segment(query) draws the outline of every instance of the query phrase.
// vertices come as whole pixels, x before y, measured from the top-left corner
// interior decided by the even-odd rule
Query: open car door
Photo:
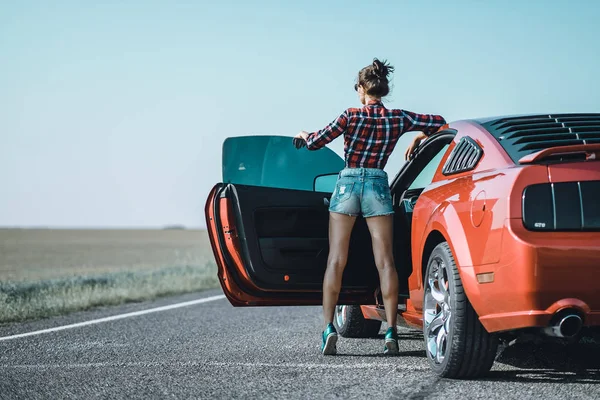
[[[218,267],[218,276],[224,292],[231,303],[236,306],[321,305],[322,301],[322,283],[328,256],[328,229],[329,219],[328,206],[338,173],[344,166],[344,161],[328,148],[312,151],[293,147],[291,137],[271,136],[228,137],[223,146],[223,182],[216,185],[209,194],[205,208],[206,221],[212,247]],[[339,299],[339,304],[375,304],[375,290],[379,284],[372,252],[370,235],[364,219],[358,218],[352,234],[348,261],[343,277],[342,288]]]

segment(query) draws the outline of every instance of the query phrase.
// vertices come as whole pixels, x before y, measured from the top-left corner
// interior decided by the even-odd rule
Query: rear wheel
[[[425,276],[423,330],[427,355],[431,366],[435,373],[442,377],[467,379],[481,376],[485,374],[491,369],[496,355],[498,344],[498,339],[496,335],[489,334],[481,324],[464,291],[453,255],[447,243],[443,242],[434,248],[429,260]]]
[[[360,338],[376,337],[378,335],[381,325],[381,321],[365,319],[359,305],[338,305],[335,310],[334,321],[334,325],[339,334],[343,337]]]

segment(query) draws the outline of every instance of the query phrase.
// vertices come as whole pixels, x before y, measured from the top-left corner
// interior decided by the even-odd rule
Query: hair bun
[[[381,61],[374,57],[372,64],[365,67],[360,70],[358,76],[357,85],[363,87],[364,93],[370,96],[381,98],[389,94],[389,84],[388,75],[395,69],[385,61]],[[355,90],[357,87],[355,84]]]
[[[388,64],[386,60],[383,61],[383,62],[376,58],[375,57],[372,66],[373,64],[373,72],[376,77],[380,79],[387,79],[388,75],[392,72],[393,72],[394,68]]]

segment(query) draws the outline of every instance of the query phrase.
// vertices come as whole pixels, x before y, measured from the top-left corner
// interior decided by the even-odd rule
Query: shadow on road
[[[498,381],[531,383],[535,382],[556,383],[577,383],[600,384],[600,336],[598,337],[585,337],[580,343],[567,344],[559,342],[533,340],[531,341],[518,342],[500,350],[495,362],[496,367],[502,364],[519,369],[513,370],[504,370],[494,369],[485,376],[477,379],[484,381]],[[423,337],[421,331],[416,330],[398,331],[399,341],[414,341],[419,343],[422,349]],[[416,357],[425,358],[426,354],[424,350],[400,351],[399,357]],[[336,356],[385,358],[389,356],[380,353],[374,354],[339,354]],[[379,334],[372,340],[383,340],[385,335]]]
[[[519,370],[504,371],[494,370],[484,379],[496,381],[504,381],[562,383],[581,383],[596,384],[600,383],[600,344],[587,342],[573,344],[528,342],[514,344],[503,349],[496,359],[496,363],[500,363],[519,368]]]
[[[574,372],[546,369],[533,369],[529,370],[497,371],[492,371],[486,376],[477,380],[484,381],[534,383],[577,383],[596,384],[600,383],[600,371],[587,371]]]

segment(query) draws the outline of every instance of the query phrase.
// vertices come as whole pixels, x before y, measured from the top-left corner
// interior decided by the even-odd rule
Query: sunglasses
[[[358,91],[358,84],[355,84],[354,87],[355,91]]]

